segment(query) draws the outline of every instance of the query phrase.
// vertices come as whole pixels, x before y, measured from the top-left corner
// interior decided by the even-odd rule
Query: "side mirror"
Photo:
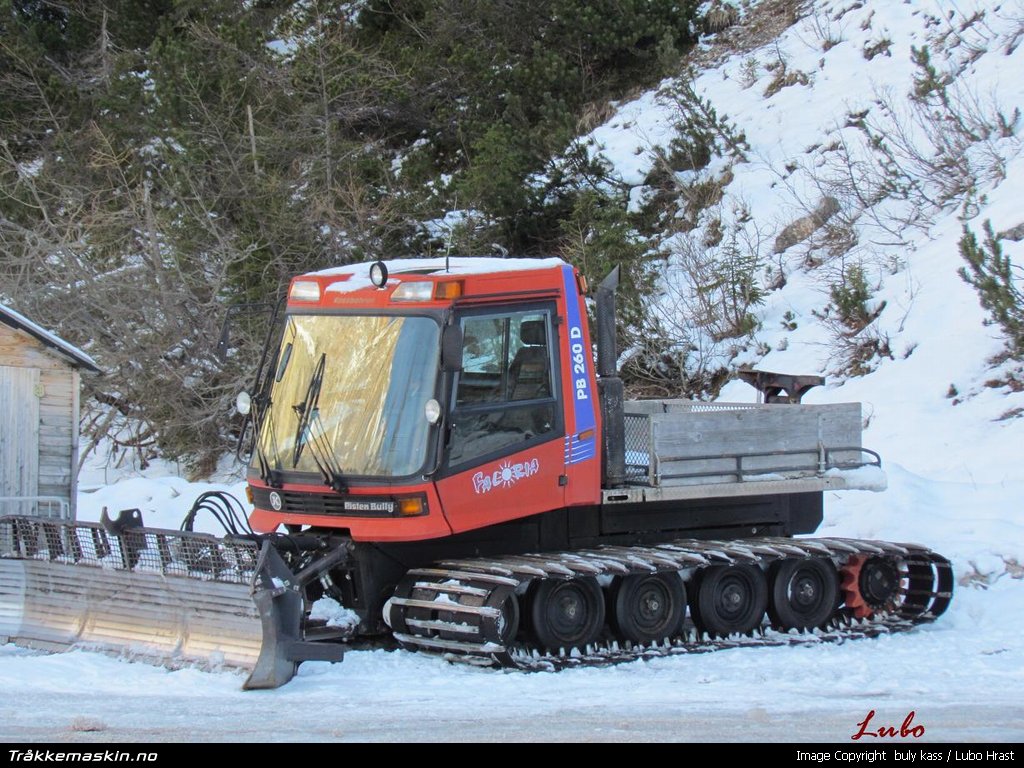
[[[461,328],[458,324],[444,325],[441,342],[441,363],[443,371],[454,372],[462,371],[463,366],[463,333]]]

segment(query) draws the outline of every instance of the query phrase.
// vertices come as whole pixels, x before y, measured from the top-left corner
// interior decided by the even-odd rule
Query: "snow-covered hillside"
[[[686,228],[666,221],[663,314],[709,363],[747,364],[770,371],[825,374],[831,383],[810,393],[804,402],[864,402],[865,444],[881,453],[890,480],[887,492],[827,494],[824,534],[920,542],[951,556],[961,584],[945,618],[912,634],[836,646],[747,650],[663,659],[612,668],[525,675],[446,665],[442,660],[381,651],[352,653],[342,665],[307,664],[296,681],[280,691],[242,694],[235,674],[156,670],[83,653],[45,658],[9,647],[0,648],[0,733],[4,738],[281,739],[847,739],[869,708],[898,724],[912,708],[935,739],[1020,739],[1024,734],[1024,469],[1024,385],[1014,362],[993,363],[1006,344],[957,270],[964,264],[957,247],[966,223],[979,237],[987,219],[998,233],[1024,225],[1024,126],[1013,114],[1024,105],[1024,2],[870,2],[823,0],[806,3],[794,24],[778,15],[800,3],[743,2],[741,25],[706,43],[699,56],[709,67],[624,103],[588,137],[591,154],[605,158],[638,207],[656,193],[651,172],[678,133],[681,82],[743,134],[746,148],[669,180],[679,189],[714,181],[721,199],[693,213]],[[765,301],[752,307],[759,326],[741,342],[709,338],[686,319],[697,288],[680,269],[698,244],[716,241],[752,246]],[[83,480],[80,517],[97,518],[101,508],[141,507],[148,524],[173,528],[202,487],[165,475],[165,468],[118,482],[95,467]],[[869,321],[856,331],[837,317],[833,288],[850,284],[852,267],[865,277]],[[734,381],[720,393],[724,400],[753,401],[753,389]],[[1006,237],[1002,247],[1017,264],[1024,264],[1024,242]],[[970,123],[975,142],[949,127],[950,111]],[[888,137],[886,157],[869,137]],[[941,88],[949,109],[929,100]]]
[[[744,42],[743,50],[724,55],[725,43],[711,39],[699,57],[718,64],[620,105],[613,117],[589,136],[591,153],[605,158],[638,203],[652,195],[652,169],[669,154],[680,127],[680,84],[686,84],[746,138],[743,157],[716,158],[704,169],[674,173],[679,190],[712,180],[723,188],[721,200],[681,226],[667,221],[665,281],[661,312],[696,349],[695,355],[771,371],[826,374],[830,384],[807,395],[806,402],[863,401],[866,422],[865,444],[881,453],[890,472],[891,491],[881,496],[855,494],[829,499],[828,532],[922,540],[952,554],[960,571],[1002,572],[1024,560],[1023,386],[1013,379],[1014,363],[993,364],[1006,343],[957,271],[964,263],[957,246],[966,223],[980,238],[984,220],[997,232],[1012,231],[1024,222],[1024,158],[1019,110],[1024,104],[1023,3],[996,2],[883,3],[824,0],[804,5],[802,16],[777,37],[754,44],[758,30],[776,24],[785,4],[764,2],[750,10],[729,39]],[[784,285],[766,292],[763,305],[751,308],[760,324],[749,341],[715,342],[686,320],[698,289],[682,272],[698,243],[708,244],[711,229],[732,233],[757,256],[762,284]],[[851,267],[861,271],[871,295],[865,303],[876,318],[857,331],[837,319],[831,290],[849,280]],[[927,162],[947,166],[953,144],[963,149],[959,188]],[[721,400],[752,400],[754,391],[737,380],[723,388]],[[1019,265],[1024,264],[1024,241],[1003,239],[1004,252]],[[929,65],[943,89],[942,98],[922,97]],[[887,143],[887,158],[873,150],[869,136]],[[957,135],[956,120],[973,125],[972,137]],[[887,161],[900,170],[889,169],[888,186],[879,178]],[[1014,130],[997,128],[1004,119]]]

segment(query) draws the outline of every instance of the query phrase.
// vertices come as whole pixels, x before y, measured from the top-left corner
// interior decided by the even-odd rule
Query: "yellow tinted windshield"
[[[315,315],[288,316],[267,410],[259,436],[259,448],[272,469],[320,473],[324,465],[345,476],[408,476],[420,471],[425,461],[429,426],[423,411],[427,401],[433,397],[437,378],[439,326],[433,319],[422,317]]]

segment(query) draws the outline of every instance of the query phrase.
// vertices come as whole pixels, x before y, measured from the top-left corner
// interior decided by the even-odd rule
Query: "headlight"
[[[389,273],[384,261],[377,261],[371,265],[369,272],[371,283],[378,288],[382,288],[386,285]]]
[[[433,298],[433,282],[423,281],[415,281],[413,282],[403,282],[395,289],[391,296],[392,301],[431,301]]]
[[[311,302],[319,302],[320,298],[320,286],[318,282],[306,280],[297,280],[292,284],[289,295],[290,300],[294,301]]]

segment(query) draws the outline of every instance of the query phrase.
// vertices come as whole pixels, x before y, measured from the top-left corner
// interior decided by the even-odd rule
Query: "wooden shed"
[[[79,433],[79,396],[81,371],[99,372],[95,362],[86,354],[11,309],[0,304],[0,514],[28,514],[75,519]]]

